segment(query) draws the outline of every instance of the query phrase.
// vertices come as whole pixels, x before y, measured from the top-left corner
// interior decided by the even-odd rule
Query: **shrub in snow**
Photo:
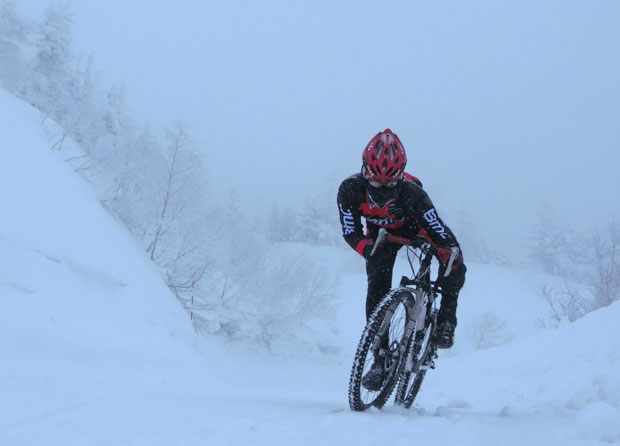
[[[206,273],[204,281],[199,285],[201,293],[199,305],[206,310],[218,309],[214,319],[213,312],[197,311],[197,326],[202,330],[221,335],[230,340],[242,340],[259,344],[270,350],[278,350],[277,345],[290,344],[304,345],[308,349],[330,350],[334,334],[333,330],[321,328],[332,319],[335,313],[335,282],[322,268],[299,253],[295,254],[284,253],[281,247],[261,243],[259,239],[249,240],[241,239],[237,246],[231,245]]]
[[[591,301],[586,298],[576,289],[565,282],[563,289],[551,287],[547,285],[543,285],[539,293],[545,300],[550,308],[546,318],[540,318],[537,324],[544,328],[557,328],[564,321],[573,322],[588,313],[593,307]]]
[[[487,349],[501,344],[507,341],[509,337],[506,332],[505,321],[496,314],[492,312],[486,312],[468,323],[466,331],[469,340],[475,349]]]
[[[589,312],[609,305],[620,298],[620,224],[614,220],[603,230],[597,230],[584,237],[568,229],[562,228],[553,222],[548,214],[543,215],[538,231],[532,236],[532,258],[547,272],[564,278],[567,282],[562,290],[544,285],[540,293],[549,305],[550,311],[547,320],[541,320],[542,326],[557,326],[560,321],[566,319],[572,322]],[[581,290],[572,285],[568,285],[568,281],[582,285]]]

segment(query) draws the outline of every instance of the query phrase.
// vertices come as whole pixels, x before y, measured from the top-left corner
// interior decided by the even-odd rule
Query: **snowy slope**
[[[589,314],[572,324],[567,324],[555,330],[524,337],[502,347],[452,358],[431,375],[425,384],[434,389],[443,388],[443,391],[427,392],[419,400],[419,405],[443,405],[447,408],[444,413],[450,417],[451,407],[457,409],[454,413],[457,420],[460,416],[458,409],[470,409],[500,416],[517,418],[557,416],[573,422],[581,436],[608,442],[620,441],[620,376],[620,342],[613,330],[620,319],[620,302],[616,302],[608,308]]]
[[[408,411],[389,406],[384,411],[350,412],[346,394],[352,357],[362,328],[365,279],[360,258],[349,248],[306,248],[332,271],[340,271],[341,308],[338,315],[343,355],[337,360],[282,359],[195,337],[187,316],[170,294],[155,269],[124,229],[100,207],[87,185],[50,148],[41,131],[38,112],[0,91],[0,119],[3,138],[3,158],[0,174],[0,445],[76,445],[95,444],[130,445],[334,445],[425,444],[448,445],[595,445],[604,442],[620,442],[620,378],[620,342],[614,331],[620,316],[618,303],[554,331],[537,329],[535,322],[547,309],[535,292],[548,277],[486,265],[469,265],[467,283],[461,298],[456,348],[441,354],[436,370],[429,373],[414,409]],[[502,345],[476,350],[474,328],[487,312],[501,322],[496,334]],[[401,261],[394,277],[407,272]]]
[[[0,368],[0,444],[31,444],[46,438],[45,445],[54,443],[47,436],[58,437],[58,445],[75,436],[76,444],[80,437],[79,426],[97,422],[85,419],[94,406],[104,408],[118,398],[123,405],[129,402],[122,395],[154,389],[191,389],[192,383],[184,371],[192,367],[208,377],[202,358],[188,346],[194,335],[188,316],[176,302],[150,262],[129,235],[98,203],[83,180],[52,152],[43,135],[37,112],[0,90],[0,108],[3,160],[0,164],[1,191],[0,199],[0,350],[2,361]],[[132,416],[142,418],[145,414],[137,413]]]

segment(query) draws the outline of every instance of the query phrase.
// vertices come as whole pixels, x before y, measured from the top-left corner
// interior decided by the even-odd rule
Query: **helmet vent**
[[[379,132],[368,144],[363,154],[363,164],[366,169],[366,175],[383,180],[392,180],[401,177],[407,163],[407,159],[403,145],[398,138],[389,128],[383,132]]]
[[[393,142],[390,146],[390,156],[391,160],[394,160],[395,156],[396,156],[397,150],[396,146]]]
[[[376,146],[377,150],[377,152],[376,157],[379,158],[382,156],[383,152],[384,146],[383,142],[379,141]]]

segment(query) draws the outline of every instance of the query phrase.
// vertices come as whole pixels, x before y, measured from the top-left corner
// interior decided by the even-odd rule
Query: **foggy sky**
[[[360,170],[362,148],[376,132],[390,126],[401,138],[409,155],[408,171],[420,177],[439,210],[452,215],[465,208],[490,242],[502,244],[510,234],[518,244],[531,231],[532,218],[544,203],[575,227],[586,231],[597,221],[603,223],[620,212],[617,197],[620,186],[620,1],[345,2],[233,1],[165,1],[113,0],[106,2],[73,1],[76,53],[92,54],[104,86],[125,84],[128,103],[135,119],[157,129],[182,119],[190,124],[189,131],[207,152],[214,195],[226,196],[230,187],[236,188],[246,208],[260,214],[275,201],[291,203],[321,192],[330,184]],[[24,1],[20,8],[36,17],[48,1]]]

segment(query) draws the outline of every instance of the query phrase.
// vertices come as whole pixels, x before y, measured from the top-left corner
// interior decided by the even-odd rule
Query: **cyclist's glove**
[[[444,273],[449,261],[452,254],[452,248],[447,248],[437,247],[436,250],[438,259],[441,264],[441,269],[442,273]],[[458,247],[456,247],[458,253],[453,261],[451,271],[456,270],[463,262],[463,256]]]
[[[388,244],[384,242],[377,246],[375,250],[374,254],[370,255],[373,250],[376,242],[372,241],[364,245],[363,252],[363,257],[367,260],[372,259],[378,262],[382,262],[387,261],[386,257],[388,256],[390,250],[386,248]]]

